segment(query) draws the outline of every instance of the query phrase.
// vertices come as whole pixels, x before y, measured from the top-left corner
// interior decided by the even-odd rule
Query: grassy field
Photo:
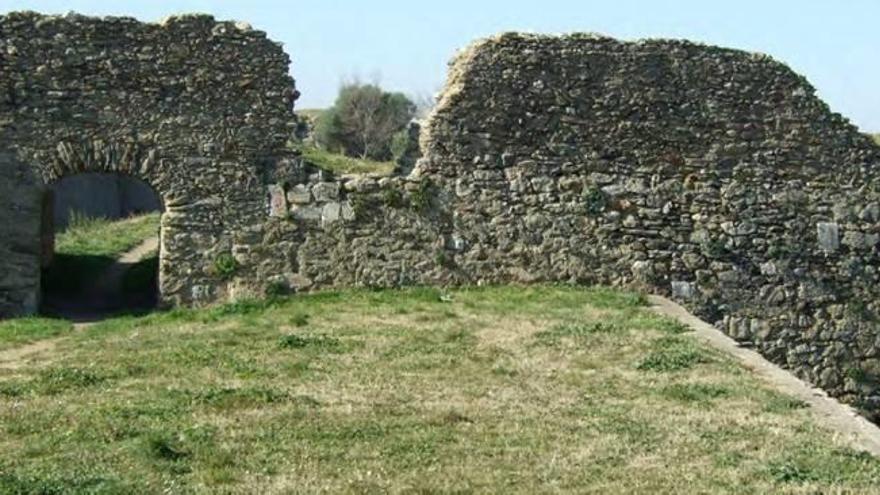
[[[74,223],[65,231],[57,235],[55,249],[57,254],[62,254],[75,256],[79,255],[116,257],[138,245],[148,238],[158,234],[160,213],[155,212],[119,220],[112,220],[101,218],[85,218]]]
[[[371,160],[354,158],[339,154],[333,153],[310,146],[302,147],[303,155],[307,161],[320,168],[339,174],[369,173],[385,175],[390,175],[395,166],[394,162],[379,162]]]
[[[31,317],[5,321],[0,321],[0,351],[11,349],[38,341],[65,334],[73,330],[73,326],[69,321],[42,317]]]
[[[156,212],[120,220],[81,218],[71,224],[67,230],[58,234],[55,241],[55,254],[52,265],[43,273],[43,284],[48,292],[62,294],[78,292],[90,278],[100,273],[122,254],[137,246],[150,237],[158,235],[160,213]]]
[[[57,340],[52,351],[12,369],[0,369],[0,493],[486,493],[876,493],[880,477],[880,461],[839,445],[829,432],[817,427],[802,403],[772,391],[733,361],[696,343],[680,325],[651,313],[640,296],[601,289],[538,286],[452,290],[354,291],[305,295],[263,303],[245,302],[203,310],[180,310],[138,318],[113,319]],[[1,336],[20,322],[0,323]]]
[[[880,145],[880,134],[873,134],[872,136],[877,144]]]

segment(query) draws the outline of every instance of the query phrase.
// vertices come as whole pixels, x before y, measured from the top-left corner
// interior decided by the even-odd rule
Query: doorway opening
[[[128,175],[101,173],[83,173],[63,178],[51,184],[44,197],[42,229],[43,246],[41,291],[42,313],[78,321],[93,321],[116,315],[145,313],[155,308],[159,301],[158,273],[160,242],[160,218],[164,209],[160,196],[146,183]]]

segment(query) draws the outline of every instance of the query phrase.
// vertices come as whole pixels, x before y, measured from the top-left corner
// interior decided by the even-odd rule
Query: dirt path
[[[21,347],[0,351],[0,370],[16,370],[22,367],[30,361],[39,356],[50,352],[54,350],[57,344],[58,338],[39,341]]]
[[[123,291],[123,279],[128,269],[133,265],[139,262],[158,249],[159,238],[152,237],[119,257],[116,262],[109,266],[100,276],[96,278],[91,286],[87,288],[85,292],[91,297],[106,300],[117,298]]]
[[[140,309],[138,308],[126,308],[127,303],[123,283],[126,272],[136,264],[158,248],[158,238],[153,237],[123,254],[99,275],[93,278],[89,285],[84,288],[79,295],[72,298],[54,298],[46,303],[50,312],[72,321],[78,327],[104,319],[125,309]]]
[[[828,396],[825,392],[802,381],[789,372],[769,362],[756,352],[739,346],[736,342],[711,325],[690,314],[687,310],[674,302],[658,296],[649,296],[656,311],[671,317],[692,328],[697,338],[717,349],[738,359],[743,365],[779,391],[799,399],[808,405],[818,423],[836,433],[843,441],[857,450],[866,451],[876,456],[880,456],[880,428],[857,413],[850,407]]]
[[[126,271],[158,248],[158,238],[151,238],[122,255],[99,276],[94,279],[94,283],[83,291],[83,295],[75,301],[70,301],[54,309],[73,322],[74,331],[80,331],[107,317],[111,309],[117,307],[121,299],[123,281]],[[19,347],[0,351],[0,369],[13,370],[20,368],[29,362],[51,352],[64,337],[59,337],[40,341]],[[100,304],[88,304],[86,308],[82,304],[98,302]]]

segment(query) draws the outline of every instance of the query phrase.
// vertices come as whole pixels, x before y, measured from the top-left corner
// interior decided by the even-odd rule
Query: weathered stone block
[[[754,234],[758,228],[752,222],[744,221],[742,222],[725,222],[721,224],[722,231],[731,236],[748,236]]]
[[[635,280],[642,282],[650,282],[654,275],[654,271],[653,264],[649,261],[642,260],[633,262],[631,269],[632,274]]]
[[[271,185],[268,187],[269,195],[269,214],[273,217],[286,217],[288,213],[287,202],[283,188],[278,185]]]
[[[340,184],[336,183],[324,182],[316,184],[312,187],[312,193],[317,201],[324,202],[337,200],[339,197]]]
[[[349,201],[344,201],[341,205],[340,213],[343,219],[347,221],[351,221],[356,219],[356,215],[354,209]]]
[[[322,215],[321,219],[323,225],[328,225],[338,221],[341,215],[341,205],[335,202],[331,202],[323,205]]]
[[[880,204],[876,203],[870,203],[861,210],[859,214],[859,218],[864,221],[871,222],[877,222],[880,218]]]
[[[857,231],[845,231],[843,238],[843,244],[855,250],[864,250],[871,249],[880,242],[880,235],[876,234],[868,234]]]
[[[673,281],[671,284],[671,289],[673,297],[680,300],[689,300],[693,299],[697,296],[698,292],[696,285],[691,282],[681,281]]]
[[[312,206],[294,205],[290,211],[294,218],[301,220],[312,221],[316,221],[321,220],[323,209],[318,206]]]
[[[819,222],[817,226],[818,244],[821,249],[827,252],[833,252],[838,250],[840,245],[839,236],[839,225],[835,223]]]
[[[291,204],[300,205],[307,204],[312,201],[311,189],[305,185],[298,184],[293,186],[287,193],[287,199]]]
[[[778,269],[776,264],[772,261],[768,261],[768,262],[761,264],[760,268],[762,275],[769,276],[774,276],[778,274]]]

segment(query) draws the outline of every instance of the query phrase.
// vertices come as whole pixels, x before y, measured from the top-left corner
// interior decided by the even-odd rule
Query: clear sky
[[[842,113],[866,131],[880,131],[880,0],[738,0],[734,1],[688,0],[445,0],[436,2],[412,0],[375,0],[367,2],[344,0],[271,1],[160,0],[0,0],[0,11],[33,10],[50,13],[78,12],[95,15],[127,15],[152,22],[172,13],[207,12],[220,19],[241,19],[268,33],[271,38],[283,42],[292,59],[292,72],[303,95],[298,108],[323,107],[331,103],[341,81],[355,77],[367,80],[377,79],[383,86],[416,95],[433,94],[442,87],[447,62],[456,51],[474,39],[502,31],[514,30],[549,33],[593,31],[624,39],[650,37],[683,38],[767,53],[805,74],[835,111]]]

